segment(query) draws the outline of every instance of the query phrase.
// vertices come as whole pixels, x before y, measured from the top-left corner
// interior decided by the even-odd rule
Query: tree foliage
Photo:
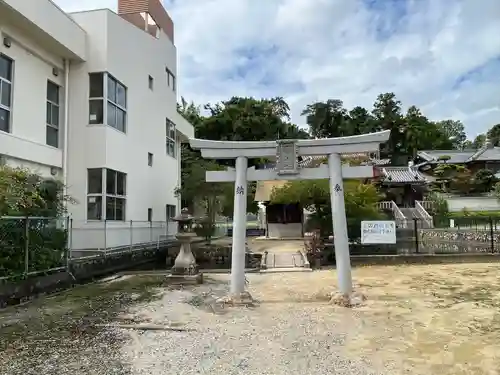
[[[45,179],[25,169],[2,166],[0,170],[0,216],[9,216],[10,218],[1,218],[0,223],[0,277],[22,274],[25,270],[25,258],[26,244],[29,239],[28,255],[30,270],[42,270],[60,266],[66,249],[67,232],[56,225],[57,218],[65,213],[65,201],[73,202],[72,199],[63,195],[63,186],[61,182],[51,179]]]
[[[500,124],[496,124],[488,130],[487,135],[488,139],[492,142],[493,146],[500,146]]]
[[[228,100],[201,106],[181,100],[178,106],[179,112],[194,125],[196,138],[217,140],[244,141],[261,141],[287,138],[298,139],[349,136],[385,130],[390,130],[389,141],[381,145],[380,158],[390,158],[393,165],[404,165],[415,157],[418,150],[452,150],[473,148],[477,149],[483,146],[486,135],[479,135],[472,141],[466,139],[463,122],[452,119],[445,119],[438,121],[431,121],[417,106],[410,106],[405,109],[394,93],[388,92],[377,95],[371,108],[357,106],[351,109],[346,108],[342,100],[333,98],[308,104],[302,111],[308,130],[299,127],[291,122],[290,109],[285,100],[281,97],[258,99],[250,97],[233,97]],[[227,215],[233,212],[233,184],[220,184],[216,187],[204,183],[204,171],[218,169],[233,165],[233,160],[206,161],[197,153],[183,146],[183,182],[179,191],[188,202],[195,202],[217,196],[218,211]],[[488,188],[494,179],[487,180],[486,175],[473,176],[468,170],[454,171],[441,171],[440,182],[450,191],[470,192]],[[500,144],[500,124],[493,127],[487,134],[495,145]],[[250,212],[256,212],[257,208],[251,192],[255,190],[255,184],[249,184],[248,205]],[[249,160],[249,166],[256,165],[267,161],[261,159]],[[304,181],[308,189],[314,189],[316,185]],[[294,182],[295,194],[299,191],[297,186],[303,186]],[[451,172],[455,173],[454,177],[447,177]]]
[[[285,204],[289,203],[300,202],[302,206],[312,213],[306,226],[308,230],[319,229],[323,236],[332,234],[332,221],[329,182],[329,180],[313,180],[291,181],[279,188],[274,188],[271,197],[271,203],[278,203]],[[375,186],[371,184],[364,184],[357,181],[344,181],[344,190],[346,214],[348,218],[348,227],[349,237],[353,239],[359,237],[360,224],[362,220],[379,219],[383,218],[383,214],[379,212],[377,205],[381,197]]]
[[[341,100],[332,99],[307,105],[303,112],[311,135],[318,138],[348,136],[369,133],[384,130],[390,130],[390,139],[381,148],[381,156],[391,158],[393,164],[398,165],[404,164],[415,156],[417,150],[428,149],[441,149],[445,150],[462,147],[465,135],[463,131],[463,126],[459,121],[447,120],[436,123],[431,121],[415,106],[410,106],[407,111],[403,113],[402,104],[392,92],[380,94],[375,100],[371,110],[358,106],[350,110],[345,109]]]
[[[12,168],[8,166],[2,166],[0,169],[0,216],[6,215],[15,216],[33,216],[56,217],[65,213],[65,202],[74,202],[69,196],[63,196],[63,185],[60,181],[53,179],[45,179],[27,169],[19,168]]]
[[[473,173],[466,167],[462,165],[444,163],[437,166],[434,170],[434,174],[437,178],[436,185],[436,190],[449,193],[465,195],[473,193],[485,193],[491,191],[498,181],[493,172],[487,169],[481,169]]]

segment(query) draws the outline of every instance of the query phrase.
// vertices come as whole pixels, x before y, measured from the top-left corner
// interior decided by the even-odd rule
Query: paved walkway
[[[248,245],[251,250],[255,252],[263,253],[267,251],[266,265],[267,269],[277,268],[282,269],[290,269],[304,267],[304,260],[300,253],[300,252],[304,247],[304,240],[278,240],[256,239],[252,239],[248,241]]]
[[[270,253],[295,253],[300,250],[304,248],[304,240],[277,240],[255,239],[248,239],[248,245],[252,251],[257,252],[263,252],[267,250]]]

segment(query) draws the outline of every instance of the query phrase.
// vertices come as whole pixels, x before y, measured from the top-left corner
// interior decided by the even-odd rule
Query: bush
[[[19,275],[25,273],[25,257],[26,245],[28,245],[28,272],[47,270],[47,269],[63,266],[66,252],[67,234],[66,230],[57,228],[55,224],[56,220],[35,220],[29,219],[26,237],[26,220],[24,218],[14,219],[0,219],[0,277]]]
[[[204,237],[203,238],[208,241],[212,238],[215,233],[216,227],[214,222],[208,218],[204,218],[197,221],[195,226],[194,229],[195,233],[200,237]]]

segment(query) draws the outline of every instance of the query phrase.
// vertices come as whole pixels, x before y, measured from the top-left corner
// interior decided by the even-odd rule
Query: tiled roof
[[[383,182],[392,183],[426,183],[427,181],[424,175],[415,168],[405,167],[385,167],[380,169],[382,170]]]
[[[418,156],[429,162],[437,162],[440,156],[449,156],[450,158],[446,163],[457,164],[461,164],[475,160],[476,161],[485,161],[500,160],[500,147],[494,147],[481,150],[461,150],[463,151],[455,150],[428,150],[418,151]],[[473,158],[471,157],[476,156]]]
[[[344,158],[366,158],[366,161],[360,164],[377,165],[386,165],[390,163],[390,159],[379,159],[370,157],[367,153],[361,153],[359,154],[352,154],[340,155]],[[299,166],[303,168],[315,167],[322,163],[327,161],[327,155],[318,155],[316,156],[309,156],[303,157],[301,161],[299,162]]]

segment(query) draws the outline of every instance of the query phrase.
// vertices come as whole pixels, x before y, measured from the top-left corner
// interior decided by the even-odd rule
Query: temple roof
[[[428,162],[440,162],[439,157],[448,156],[451,158],[445,162],[447,163],[454,164],[463,164],[474,161],[500,161],[500,147],[493,147],[487,148],[485,147],[478,150],[425,150],[417,152],[418,156]]]
[[[381,172],[382,182],[387,183],[407,183],[416,184],[420,183],[424,184],[429,182],[426,178],[417,168],[407,167],[384,167],[380,168]]]

